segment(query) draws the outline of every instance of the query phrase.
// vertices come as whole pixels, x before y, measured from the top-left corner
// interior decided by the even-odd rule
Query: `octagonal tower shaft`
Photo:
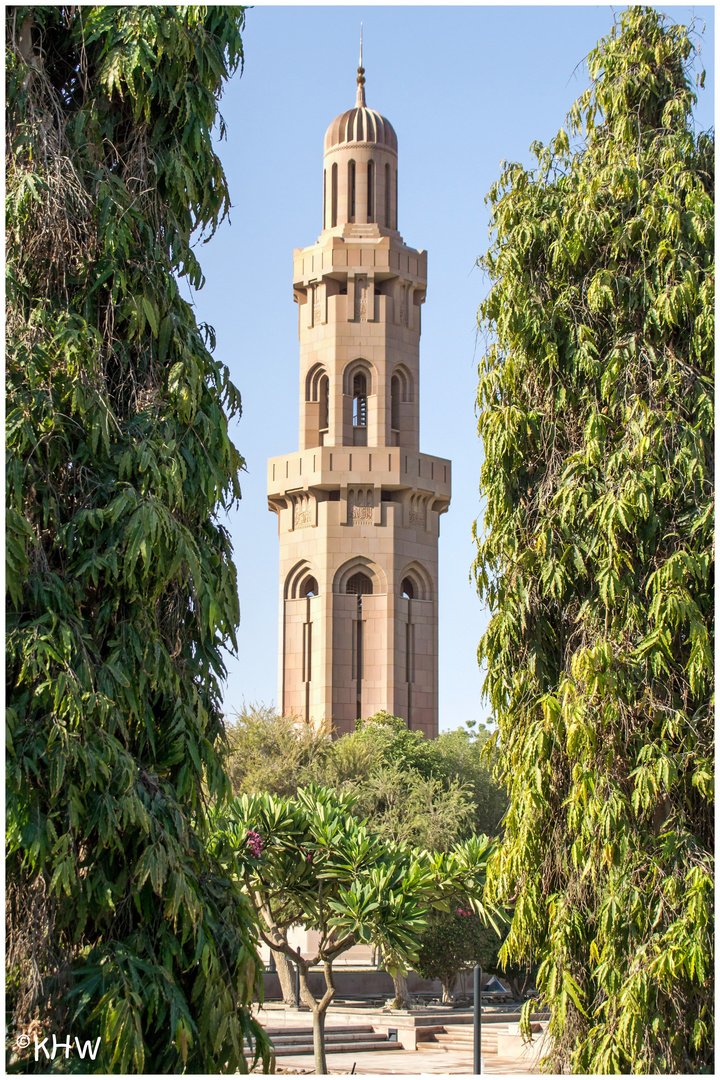
[[[268,506],[278,514],[280,549],[279,709],[340,733],[353,730],[357,719],[386,709],[432,738],[438,733],[437,626],[439,517],[449,506],[451,488],[450,461],[419,452],[419,358],[420,314],[428,280],[426,252],[407,247],[397,229],[397,139],[389,121],[364,105],[364,79],[359,78],[357,106],[335,119],[326,133],[323,169],[323,229],[315,245],[294,251],[293,290],[299,313],[300,367],[300,450],[268,461]]]

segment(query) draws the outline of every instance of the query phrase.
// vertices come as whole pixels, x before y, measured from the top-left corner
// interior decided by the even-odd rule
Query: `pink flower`
[[[250,854],[254,858],[258,858],[261,856],[263,849],[263,844],[262,839],[259,833],[253,830],[247,830],[246,847]]]

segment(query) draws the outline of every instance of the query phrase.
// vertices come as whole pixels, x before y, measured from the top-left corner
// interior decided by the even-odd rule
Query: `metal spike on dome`
[[[364,85],[365,83],[363,61],[362,57],[363,35],[363,25],[361,21],[360,47],[360,51],[357,81],[358,85],[356,103],[357,108],[366,106],[365,97]]]

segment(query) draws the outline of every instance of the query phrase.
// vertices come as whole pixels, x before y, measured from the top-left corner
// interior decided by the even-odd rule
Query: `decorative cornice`
[[[324,151],[324,157],[327,157],[336,152],[349,150],[349,148],[366,149],[375,149],[384,153],[387,153],[397,158],[397,151],[389,146],[375,142],[344,142],[336,144]]]

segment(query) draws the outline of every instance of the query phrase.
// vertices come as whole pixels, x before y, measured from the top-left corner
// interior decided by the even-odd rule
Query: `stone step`
[[[449,1052],[458,1053],[465,1053],[472,1054],[473,1050],[472,1044],[448,1044],[426,1041],[419,1041],[415,1044],[417,1050],[433,1051],[439,1054],[444,1054]],[[482,1056],[497,1054],[497,1040],[490,1041],[482,1040]]]
[[[435,1037],[439,1043],[445,1047],[464,1047],[472,1047],[473,1043],[473,1039],[459,1039],[457,1035],[436,1035]],[[483,1031],[483,1045],[498,1041],[498,1035],[501,1033],[497,1031]],[[507,1031],[503,1031],[501,1035],[507,1035]]]
[[[402,1050],[402,1044],[395,1041],[377,1039],[373,1041],[338,1042],[326,1043],[326,1053],[350,1053],[360,1051],[364,1052]],[[273,1049],[276,1057],[280,1057],[296,1055],[310,1055],[314,1052],[312,1042],[303,1044],[290,1044],[278,1046],[274,1044]]]
[[[431,1040],[418,1041],[417,1048],[444,1052],[449,1051],[472,1052],[474,1037],[472,1026],[464,1027],[455,1026],[448,1030],[435,1033]],[[482,1038],[482,1052],[490,1054],[497,1053],[497,1040],[498,1034],[507,1034],[507,1025],[497,1025],[489,1030],[483,1027]]]
[[[272,1038],[290,1036],[301,1036],[308,1035],[312,1037],[313,1027],[307,1025],[295,1027],[265,1027],[266,1034]],[[362,1033],[374,1035],[374,1028],[370,1025],[334,1026],[326,1025],[325,1030],[326,1036],[332,1035],[349,1034],[358,1034]]]
[[[326,1030],[325,1035],[325,1041],[327,1045],[339,1042],[375,1042],[386,1037],[381,1034],[349,1031],[333,1033]],[[313,1033],[309,1032],[301,1035],[275,1036],[271,1037],[274,1046],[297,1045],[313,1042]]]
[[[446,1028],[444,1033],[436,1033],[435,1038],[441,1042],[456,1042],[468,1043],[472,1045],[474,1038],[474,1033],[471,1027],[468,1031],[460,1030],[449,1030]],[[499,1031],[506,1035],[508,1032],[508,1025],[494,1025],[490,1028],[483,1025],[482,1034],[483,1043],[487,1039],[496,1038]]]

